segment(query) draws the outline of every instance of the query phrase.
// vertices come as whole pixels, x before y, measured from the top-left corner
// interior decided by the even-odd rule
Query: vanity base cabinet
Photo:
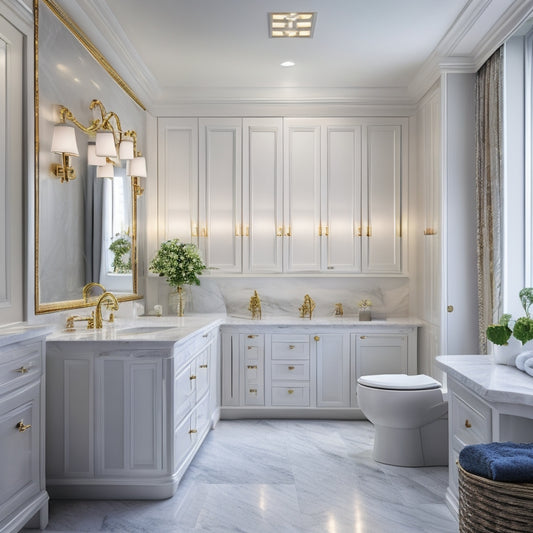
[[[241,333],[238,326],[224,326],[222,330],[222,418],[321,418],[360,419],[364,418],[357,405],[357,378],[364,373],[417,373],[417,327],[380,327],[355,333],[353,327],[271,327],[241,328]],[[264,349],[264,357],[255,357],[251,362],[249,354],[258,354],[254,341]],[[250,370],[260,377],[252,384],[248,378]],[[254,403],[249,400],[251,392],[261,398],[260,402]]]
[[[173,496],[180,480],[211,427],[219,419],[216,380],[212,379],[218,351],[217,328],[192,337],[182,344],[169,344],[168,348],[141,349],[127,343],[94,343],[97,347],[91,350],[83,342],[48,342],[47,453],[47,475],[50,494],[56,498],[161,499]]]
[[[0,531],[7,533],[18,531],[32,519],[31,525],[44,529],[48,521],[48,495],[45,489],[44,466],[44,385],[43,368],[44,341],[39,339],[11,344],[0,347]]]

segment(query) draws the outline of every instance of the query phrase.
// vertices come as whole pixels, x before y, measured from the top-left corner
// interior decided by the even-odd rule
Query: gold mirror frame
[[[41,303],[40,299],[39,250],[39,155],[39,121],[40,115],[39,110],[39,6],[41,2],[52,12],[63,25],[79,42],[96,61],[111,77],[128,96],[145,112],[146,108],[133,91],[120,76],[74,21],[52,0],[33,0],[34,28],[34,120],[35,133],[34,144],[34,252],[34,294],[35,314],[41,314],[94,306],[94,302],[81,298],[81,287],[79,300],[69,300]],[[144,297],[138,294],[137,205],[137,195],[134,189],[132,177],[132,246],[131,250],[132,272],[132,294],[121,295],[116,298],[121,302],[141,299]]]

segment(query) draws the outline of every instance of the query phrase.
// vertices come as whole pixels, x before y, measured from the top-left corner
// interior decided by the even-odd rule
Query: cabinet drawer
[[[198,402],[201,398],[205,395],[209,388],[209,380],[210,370],[209,366],[210,354],[210,347],[198,356],[196,363],[196,381],[197,394],[196,396]]]
[[[42,371],[41,342],[37,342],[24,345],[9,346],[4,348],[0,348],[0,394],[24,385],[36,379],[41,375]]]
[[[183,420],[181,424],[176,429],[174,433],[174,470],[176,471],[181,464],[192,450],[197,441],[198,436],[197,421],[197,417],[196,412],[193,412]]]
[[[284,386],[272,386],[272,406],[309,406],[309,384],[296,384],[298,385]]]
[[[184,417],[188,413],[192,410],[196,402],[196,384],[194,365],[190,364],[186,368],[181,370],[176,376],[174,382],[174,418],[175,424],[179,423]]]
[[[202,352],[204,350],[216,340],[216,330],[212,330],[202,334],[198,334],[182,345],[175,348],[174,351],[176,367],[180,367],[185,364],[193,360],[195,356]]]
[[[264,346],[264,335],[262,334],[242,334],[242,337],[244,340],[245,345],[258,346]]]
[[[464,445],[476,444],[486,442],[491,442],[492,438],[492,428],[491,409],[477,398],[465,390],[457,389],[452,390],[452,403],[453,435],[454,447],[459,449]]]
[[[252,345],[245,342],[244,353],[244,358],[246,362],[255,361],[263,357],[263,347],[258,345]]]
[[[309,337],[306,335],[272,335],[272,350],[271,355],[272,359],[309,359]]]
[[[272,380],[309,380],[309,361],[286,361],[284,362],[276,362],[272,363]]]

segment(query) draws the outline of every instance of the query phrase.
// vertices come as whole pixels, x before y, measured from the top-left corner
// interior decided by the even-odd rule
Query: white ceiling
[[[415,83],[436,57],[455,55],[463,63],[473,63],[470,55],[477,46],[478,56],[481,37],[492,31],[501,16],[511,8],[532,11],[532,0],[142,0],[58,0],[109,58],[114,55],[135,71],[135,82],[152,104],[222,97],[278,98],[290,95],[321,97],[369,92],[405,95],[416,93]],[[271,39],[268,35],[268,13],[275,11],[317,11],[317,22],[313,39]],[[296,67],[282,68],[280,62],[294,60]]]

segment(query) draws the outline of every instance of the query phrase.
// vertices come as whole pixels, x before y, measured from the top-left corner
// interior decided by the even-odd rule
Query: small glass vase
[[[183,287],[178,285],[177,290],[178,299],[177,304],[177,316],[179,317],[183,317],[184,315],[184,310],[185,302],[184,300]]]
[[[359,313],[359,321],[370,321],[372,320],[371,311],[367,309],[368,310],[360,310]]]

